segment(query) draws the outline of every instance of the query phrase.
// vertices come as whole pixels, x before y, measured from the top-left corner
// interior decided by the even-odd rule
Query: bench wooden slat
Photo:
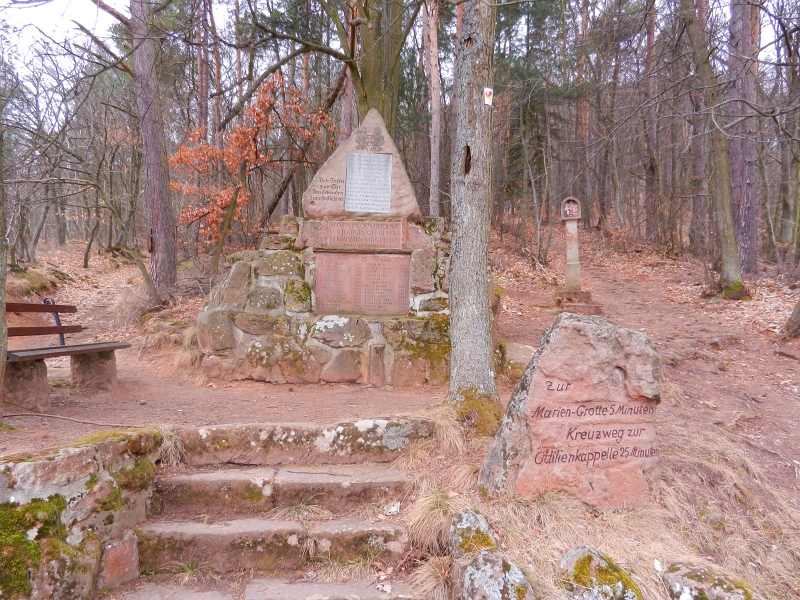
[[[83,327],[79,325],[69,325],[65,326],[47,326],[25,327],[8,327],[8,336],[11,337],[32,336],[56,334],[79,333],[83,331]]]
[[[39,348],[16,350],[9,350],[7,354],[7,360],[10,362],[18,362],[36,360],[61,356],[67,356],[117,350],[131,347],[130,344],[122,342],[101,342],[97,343],[81,344],[62,346],[55,346]]]
[[[77,306],[69,305],[50,305],[42,304],[22,303],[8,302],[6,305],[6,312],[29,312],[52,313],[77,313]]]

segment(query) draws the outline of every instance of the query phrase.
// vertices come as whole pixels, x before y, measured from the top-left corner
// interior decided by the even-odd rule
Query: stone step
[[[401,560],[407,548],[407,535],[403,527],[392,523],[351,518],[331,521],[307,528],[299,521],[284,521],[250,518],[210,524],[184,521],[150,523],[138,531],[140,570],[144,573],[176,573],[190,565],[194,568],[221,573],[250,570],[267,573],[293,571],[305,566],[311,555],[344,561],[380,559],[384,564],[394,564]]]
[[[390,592],[383,591],[376,588],[373,582],[324,583],[312,582],[299,582],[293,583],[286,580],[276,579],[258,579],[248,583],[244,593],[244,600],[351,600],[355,598],[359,600],[395,600],[415,598],[408,585],[397,583],[392,583]]]
[[[216,591],[200,591],[180,586],[148,583],[138,589],[127,593],[121,596],[122,600],[234,600],[234,596],[224,593]]]
[[[267,467],[228,469],[163,477],[156,480],[150,510],[151,516],[167,519],[190,519],[202,515],[211,519],[232,518],[258,515],[276,507],[310,504],[321,506],[334,512],[343,512],[362,504],[378,500],[393,501],[405,494],[410,484],[410,478],[402,471],[379,465],[334,465],[294,466],[275,469]]]

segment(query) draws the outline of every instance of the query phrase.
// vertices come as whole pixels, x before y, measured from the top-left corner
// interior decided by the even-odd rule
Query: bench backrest
[[[56,326],[14,327],[8,327],[8,337],[14,337],[27,336],[50,335],[58,334],[60,338],[60,344],[65,346],[65,341],[63,335],[67,333],[78,333],[83,331],[83,327],[79,325],[70,325],[64,326],[60,324],[59,313],[77,313],[77,307],[72,305],[40,304],[8,302],[6,305],[6,313],[12,312],[19,313],[24,312],[51,313],[55,316]]]

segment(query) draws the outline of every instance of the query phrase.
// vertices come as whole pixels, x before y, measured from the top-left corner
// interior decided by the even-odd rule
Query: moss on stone
[[[8,503],[0,504],[0,598],[27,597],[31,591],[30,572],[34,571],[43,556],[41,544],[47,539],[65,540],[67,530],[61,521],[61,514],[66,506],[66,501],[62,496],[54,495],[45,500],[36,500],[20,506]]]
[[[147,457],[143,457],[137,461],[131,469],[121,469],[112,476],[119,486],[124,489],[130,491],[140,491],[146,489],[153,479],[155,472],[155,467]]]
[[[638,600],[642,600],[642,593],[627,572],[619,567],[612,559],[605,555],[601,554],[603,564],[595,564],[596,558],[593,554],[588,553],[577,560],[571,574],[571,579],[574,584],[586,588],[606,585],[610,587],[620,582],[625,589],[635,594]]]
[[[270,252],[254,263],[254,270],[257,276],[267,276],[280,275],[295,276],[304,279],[305,270],[301,258],[299,254],[289,250],[278,250],[280,251]]]
[[[288,311],[295,312],[306,312],[311,310],[312,298],[311,290],[308,284],[304,281],[291,279],[286,282],[284,293],[284,300]]]
[[[485,549],[494,548],[495,545],[488,533],[480,530],[476,530],[462,536],[459,545],[462,550],[466,553],[470,553]]]
[[[466,425],[472,428],[478,436],[491,436],[496,433],[503,413],[503,408],[496,395],[488,394],[474,388],[459,389],[453,400],[458,418]]]

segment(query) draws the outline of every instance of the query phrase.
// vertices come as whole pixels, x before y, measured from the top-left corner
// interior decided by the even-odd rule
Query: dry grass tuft
[[[296,505],[277,507],[267,513],[268,518],[277,520],[290,519],[295,519],[303,521],[309,521],[329,518],[332,513],[325,508],[319,505],[308,503],[304,503]]]
[[[174,467],[180,465],[186,458],[186,450],[182,441],[176,432],[173,426],[165,424],[161,424],[155,426],[161,440],[156,456],[156,460],[160,460],[162,465],[168,467]]]
[[[407,519],[407,527],[409,535],[416,548],[424,552],[437,552],[446,548],[449,530],[453,514],[464,507],[463,499],[458,495],[439,488],[434,488],[423,491],[408,510]]]
[[[781,488],[776,486],[740,437],[721,428],[688,421],[674,406],[692,409],[692,400],[684,396],[677,385],[666,385],[666,402],[657,424],[661,441],[661,481],[649,503],[634,509],[599,512],[564,494],[546,493],[532,499],[510,494],[489,500],[476,490],[476,476],[487,448],[487,440],[463,440],[460,455],[445,454],[440,436],[419,446],[395,463],[414,475],[416,499],[403,516],[416,553],[426,559],[413,575],[413,583],[422,598],[449,593],[440,585],[451,578],[458,565],[443,565],[438,555],[445,552],[452,514],[468,506],[485,514],[495,530],[499,551],[528,573],[540,600],[564,600],[567,596],[560,584],[559,562],[568,549],[589,544],[612,557],[623,568],[629,571],[647,600],[669,600],[669,595],[653,562],[657,559],[664,567],[680,559],[710,565],[748,582],[765,597],[793,598],[800,564],[800,508]],[[787,463],[786,477],[794,477],[791,465]]]
[[[452,557],[448,556],[430,556],[411,574],[411,583],[419,597],[428,600],[450,600],[452,584],[451,578]]]
[[[316,570],[316,579],[325,582],[340,583],[344,582],[370,580],[375,578],[375,570],[372,558],[361,558],[354,560],[345,562],[329,557],[321,559],[319,566]]]

